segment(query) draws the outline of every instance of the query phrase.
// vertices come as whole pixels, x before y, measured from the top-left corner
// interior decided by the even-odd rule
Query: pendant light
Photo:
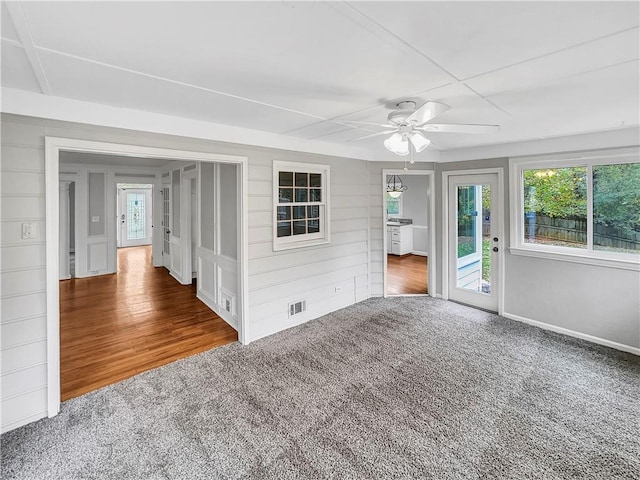
[[[408,186],[404,185],[399,175],[392,175],[388,178],[386,192],[393,198],[398,198],[403,192],[407,190]]]

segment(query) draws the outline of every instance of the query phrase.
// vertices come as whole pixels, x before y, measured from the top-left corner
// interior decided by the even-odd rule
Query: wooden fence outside
[[[571,243],[587,244],[587,223],[586,218],[554,218],[540,214],[535,214],[535,217],[531,218],[525,215],[525,235],[529,235],[532,220],[534,221],[535,233],[535,237],[543,237]],[[594,244],[599,246],[619,249],[636,250],[640,250],[640,231],[631,232],[595,222],[594,227]]]

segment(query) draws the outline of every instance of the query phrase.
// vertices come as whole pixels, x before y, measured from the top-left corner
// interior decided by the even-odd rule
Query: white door
[[[120,202],[120,225],[119,246],[124,247],[147,245],[152,244],[152,212],[151,189],[122,189],[119,196]]]
[[[170,246],[170,233],[171,201],[171,190],[169,185],[163,185],[161,193],[162,197],[162,228],[163,242],[162,250],[163,266],[168,269],[170,268],[171,249]]]
[[[183,283],[183,248],[181,236],[182,236],[182,225],[183,221],[181,216],[184,206],[181,200],[182,189],[181,186],[181,170],[175,170],[171,172],[171,190],[170,201],[171,207],[169,236],[170,250],[170,264],[169,268],[170,272],[179,282]]]
[[[498,174],[489,174],[455,175],[449,176],[448,199],[448,299],[496,312],[498,311],[499,263],[500,259],[501,237],[499,239],[501,211]]]

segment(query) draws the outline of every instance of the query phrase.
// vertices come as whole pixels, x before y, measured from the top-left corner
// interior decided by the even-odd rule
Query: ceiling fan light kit
[[[398,155],[403,156],[408,155],[409,151],[409,143],[406,137],[402,134],[395,132],[388,138],[383,142],[385,147],[390,151]]]
[[[378,124],[366,122],[348,122],[352,123],[358,123],[385,128],[385,131],[376,133],[355,139],[359,140],[392,133],[384,142],[385,148],[391,152],[400,156],[404,156],[414,153],[420,153],[431,144],[431,140],[425,137],[423,132],[432,133],[491,133],[499,130],[499,126],[495,125],[467,124],[428,124],[427,122],[451,109],[449,105],[440,102],[428,101],[416,109],[416,99],[405,99],[395,103],[396,110],[389,113],[387,117],[388,124]],[[410,162],[413,163],[413,155]]]

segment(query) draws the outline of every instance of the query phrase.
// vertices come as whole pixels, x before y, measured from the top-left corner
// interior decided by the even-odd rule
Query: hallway
[[[213,348],[237,341],[237,332],[195,297],[196,287],[180,285],[164,268],[153,268],[151,257],[151,245],[118,249],[118,274],[60,281],[61,397],[63,401],[125,379],[134,375]]]

